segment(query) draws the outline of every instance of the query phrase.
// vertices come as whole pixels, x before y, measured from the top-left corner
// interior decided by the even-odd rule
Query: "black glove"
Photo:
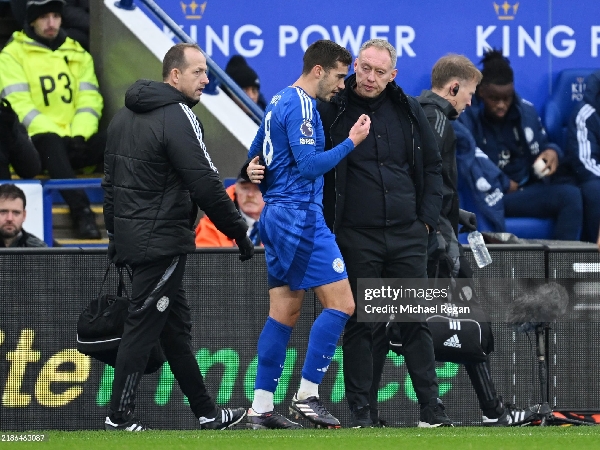
[[[254,254],[254,246],[252,242],[246,234],[244,236],[235,240],[236,243],[239,249],[240,254],[239,257],[240,261],[245,261],[251,259]]]
[[[114,243],[114,239],[113,234],[109,232],[108,234],[109,240],[107,255],[108,258],[110,262],[112,262],[115,266],[120,267],[124,267],[125,265],[119,261],[117,256],[116,247]]]
[[[5,123],[7,127],[12,128],[13,124],[18,121],[18,117],[12,108],[9,102],[5,99],[1,99],[0,104],[0,120]]]
[[[74,136],[69,139],[69,150],[74,153],[84,153],[87,149],[87,145],[84,137],[82,136]]]
[[[459,208],[459,224],[463,226],[460,228],[459,233],[475,231],[477,230],[477,222],[476,215],[473,213]]]

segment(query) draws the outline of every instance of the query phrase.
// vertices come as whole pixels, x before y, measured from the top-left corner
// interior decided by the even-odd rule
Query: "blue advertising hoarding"
[[[245,2],[238,0],[206,0],[200,3],[196,0],[157,0],[158,5],[223,68],[231,56],[241,53],[260,76],[263,94],[269,98],[283,87],[294,82],[301,73],[303,52],[310,43],[323,38],[335,40],[356,55],[361,43],[371,38],[385,38],[397,47],[399,72],[396,80],[409,94],[418,95],[423,88],[428,88],[430,69],[438,58],[450,52],[461,53],[478,63],[487,47],[502,49],[514,68],[517,91],[541,110],[558,72],[565,68],[586,67],[600,67],[600,3],[596,0],[583,0],[579,2],[528,0],[509,2],[467,0],[459,2],[428,0],[417,2],[382,0],[373,0],[367,4],[354,2],[330,3],[314,0],[279,2],[264,0]]]

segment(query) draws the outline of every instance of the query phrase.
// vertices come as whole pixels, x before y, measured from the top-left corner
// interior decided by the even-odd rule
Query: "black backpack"
[[[124,329],[124,325],[128,315],[129,299],[125,284],[123,271],[126,270],[131,280],[132,276],[128,268],[124,267],[117,267],[119,279],[116,295],[102,293],[112,264],[109,264],[104,275],[101,288],[96,298],[81,312],[77,324],[77,351],[92,357],[113,367],[115,366],[119,346]],[[159,341],[151,350],[151,353],[144,373],[152,373],[161,368],[166,360]]]

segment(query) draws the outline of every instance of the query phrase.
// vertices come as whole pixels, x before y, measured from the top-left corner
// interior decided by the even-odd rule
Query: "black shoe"
[[[235,409],[217,407],[217,416],[213,421],[201,423],[200,427],[201,429],[212,430],[223,430],[234,426],[240,422],[246,415],[246,410],[243,408],[233,408]]]
[[[351,419],[350,428],[371,428],[374,426],[371,418],[370,411],[370,406],[366,405],[362,407],[357,407],[353,405],[350,412],[351,414]]]
[[[123,431],[134,432],[147,431],[151,429],[148,427],[134,417],[131,417],[127,422],[123,423],[116,423],[111,420],[108,415],[105,420],[105,431]]]
[[[341,426],[339,420],[329,413],[327,409],[323,405],[318,397],[313,396],[303,400],[297,400],[297,394],[295,394],[292,400],[292,403],[289,409],[290,415],[294,415],[296,419],[302,417],[310,421],[318,428],[322,427],[327,428],[340,428]]]
[[[252,408],[249,408],[247,416],[247,422],[246,427],[252,429],[297,429],[304,428],[299,424],[292,421],[274,411],[260,414],[255,412]]]
[[[490,426],[501,427],[512,426],[525,426],[530,424],[536,417],[536,413],[529,408],[523,409],[516,408],[514,405],[506,403],[503,413],[497,418],[491,418],[483,415],[483,426]]]
[[[73,223],[76,235],[78,239],[93,239],[91,240],[101,239],[101,234],[96,222],[96,218],[94,213],[89,208],[85,208],[80,212],[73,214]]]
[[[434,399],[428,404],[422,405],[420,412],[418,427],[453,427],[453,423],[448,417],[445,412],[445,408],[440,399]]]

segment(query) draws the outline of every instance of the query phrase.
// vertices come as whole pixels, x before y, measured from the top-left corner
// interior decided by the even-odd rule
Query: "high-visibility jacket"
[[[201,218],[196,229],[196,235],[195,239],[196,247],[235,247],[235,241],[229,238],[218,230],[212,221],[206,215]],[[228,187],[226,191],[231,199],[235,200],[235,184]]]
[[[10,41],[0,53],[0,98],[7,98],[31,136],[42,133],[55,133],[61,136],[82,136],[87,139],[97,132],[103,105],[103,100],[99,90],[91,55],[83,49],[79,43],[67,37],[62,45],[54,51],[29,37],[23,31],[16,31]]]

